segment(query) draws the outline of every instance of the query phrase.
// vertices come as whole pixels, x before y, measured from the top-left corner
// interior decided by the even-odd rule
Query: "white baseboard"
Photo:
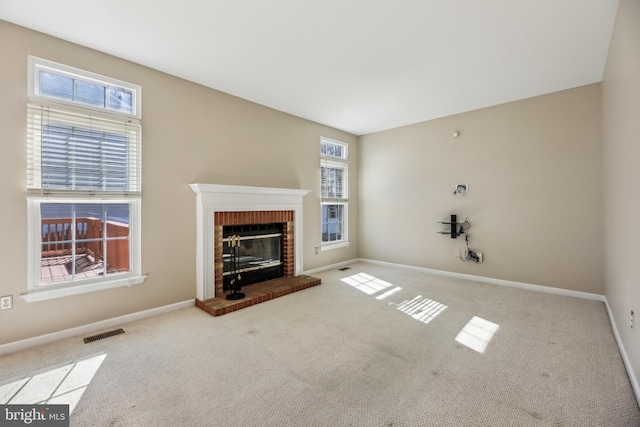
[[[605,297],[605,304],[615,339],[617,344],[631,383],[632,388],[634,392],[639,408],[640,406],[640,384],[632,366],[631,362],[626,352],[625,348],[621,339],[619,333],[618,329],[614,320],[613,314],[607,301]]]
[[[0,345],[0,355],[14,352],[26,349],[31,347],[48,343],[63,339],[85,334],[139,320],[163,314],[195,305],[195,299],[185,301],[125,315],[77,327],[35,337]]]
[[[305,271],[302,273],[306,275],[311,275],[322,272],[334,269],[342,268],[343,267],[352,264],[356,262],[361,261],[360,259],[354,259],[346,261],[345,261],[338,263],[329,265],[314,269]]]
[[[386,262],[368,259],[358,259],[357,261],[366,263],[382,265],[419,271],[440,275],[482,282],[487,283],[524,289],[553,294],[600,301],[605,301],[604,295],[564,289],[525,283],[492,278],[433,269]]]

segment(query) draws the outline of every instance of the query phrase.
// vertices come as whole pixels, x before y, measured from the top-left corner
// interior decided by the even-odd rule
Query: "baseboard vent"
[[[348,267],[344,267],[337,270],[342,271],[350,270],[352,268]]]
[[[84,338],[84,343],[88,343],[92,342],[113,336],[121,334],[123,334],[125,331],[121,328],[114,330],[95,335],[87,337]]]

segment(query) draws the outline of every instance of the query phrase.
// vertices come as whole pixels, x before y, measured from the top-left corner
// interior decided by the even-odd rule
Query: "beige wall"
[[[320,244],[319,161],[319,139],[323,136],[349,143],[350,165],[356,177],[358,172],[358,138],[352,135],[245,101],[135,64],[0,21],[0,51],[3,55],[0,70],[0,141],[2,148],[0,159],[1,240],[0,249],[0,295],[14,295],[14,309],[0,312],[0,344],[53,332],[139,311],[195,298],[196,196],[187,185],[194,182],[309,189],[313,191],[304,198],[304,269],[308,270],[358,257],[358,228],[351,226],[351,247],[314,254],[314,247]],[[143,129],[142,268],[149,278],[141,285],[34,303],[26,303],[18,296],[26,292],[27,263],[26,185],[26,127],[27,55],[32,55],[137,84],[142,85]],[[351,191],[350,219],[355,225],[358,214],[357,180],[353,180]]]
[[[360,140],[360,256],[364,258],[599,294],[603,294],[601,127],[600,85],[596,84],[364,136]],[[435,223],[448,218],[453,213],[470,219],[470,248],[484,253],[483,264],[465,263],[454,257],[455,251],[464,249],[464,238],[454,239],[435,232],[446,227]],[[461,198],[452,194],[456,183],[468,183],[470,191]],[[451,137],[455,130],[460,132],[459,139]]]
[[[640,76],[640,0],[620,0],[602,86],[603,108],[604,191],[605,269],[605,294],[617,327],[621,341],[635,374],[636,393],[640,398],[640,330],[632,332],[629,319],[631,309],[636,313],[636,329],[640,320],[640,294],[639,255],[640,229],[637,225],[637,220],[640,216],[640,202],[637,186],[640,182]]]

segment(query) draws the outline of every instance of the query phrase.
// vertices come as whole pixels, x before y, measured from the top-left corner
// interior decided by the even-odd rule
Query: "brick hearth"
[[[225,299],[225,295],[204,301],[196,300],[196,306],[214,316],[219,316],[225,314],[260,303],[321,284],[321,279],[310,276],[303,275],[294,277],[284,277],[257,283],[242,288],[241,292],[245,294],[246,298],[239,300],[231,301]]]

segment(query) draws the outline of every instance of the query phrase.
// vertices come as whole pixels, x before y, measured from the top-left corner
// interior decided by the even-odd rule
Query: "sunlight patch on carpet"
[[[395,285],[365,273],[359,273],[345,278],[342,278],[341,281],[352,286],[361,291],[369,295],[372,295],[387,289]]]
[[[499,327],[499,325],[479,317],[474,316],[462,329],[455,338],[456,341],[479,353],[484,353],[489,343],[495,334]]]
[[[381,300],[386,298],[403,289],[400,287],[395,287],[395,288],[388,291],[384,293],[377,296],[376,299]]]
[[[94,357],[59,367],[55,367],[42,372],[5,385],[0,385],[0,403],[5,404],[69,404],[69,414],[71,414],[106,357],[106,353]]]
[[[413,318],[427,324],[430,322],[447,308],[447,306],[443,304],[425,297],[419,295],[412,299],[404,301],[395,308],[409,315]]]

